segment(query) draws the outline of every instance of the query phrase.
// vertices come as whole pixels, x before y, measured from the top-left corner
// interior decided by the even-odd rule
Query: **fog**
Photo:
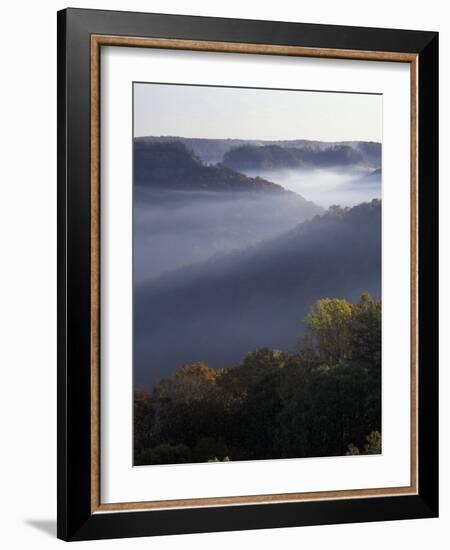
[[[137,190],[134,199],[134,280],[137,285],[180,267],[204,261],[215,255],[249,247],[287,231],[299,223],[322,212],[322,209],[291,193],[232,193],[196,191],[159,191]]]
[[[328,145],[326,151],[305,150],[303,157],[295,151],[280,153],[280,148],[245,148],[233,160],[258,171],[252,173],[221,163],[212,166],[201,161],[187,145],[177,140],[167,142],[149,139],[135,141],[133,215],[134,292],[133,297],[133,357],[135,385],[150,385],[163,376],[170,375],[183,364],[204,361],[214,368],[230,367],[242,360],[246,353],[258,347],[291,349],[302,330],[304,317],[315,300],[324,297],[346,298],[355,302],[365,290],[379,298],[381,279],[381,205],[379,201],[367,204],[381,195],[381,150],[378,145],[357,143],[347,147]],[[353,208],[324,210],[333,204]],[[202,148],[217,148],[218,143],[202,143]]]
[[[301,195],[308,200],[327,209],[330,205],[353,206],[377,198],[381,198],[381,172],[370,169],[350,167],[352,168],[325,168],[269,170],[247,171],[246,174],[253,177],[257,175],[282,186]]]
[[[171,374],[184,363],[205,361],[213,368],[230,367],[242,360],[245,354],[253,349],[266,346],[285,350],[294,348],[297,337],[303,332],[303,321],[308,309],[317,298],[328,297],[346,298],[355,302],[365,290],[378,298],[380,294],[381,244],[381,206],[379,202],[359,206],[346,213],[329,213],[305,223],[275,239],[238,252],[220,255],[205,262],[175,271],[134,289],[134,363],[135,383],[139,385],[151,384],[162,376]]]

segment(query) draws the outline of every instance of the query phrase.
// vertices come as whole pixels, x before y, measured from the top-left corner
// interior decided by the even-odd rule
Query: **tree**
[[[380,454],[382,449],[382,444],[381,435],[379,431],[372,431],[366,438],[367,442],[364,447],[365,451],[364,454]]]
[[[333,298],[325,298],[319,300],[314,303],[305,319],[305,323],[307,327],[311,343],[317,355],[318,360],[323,363],[330,364],[334,364],[348,357],[349,353],[349,345],[351,336],[352,320],[355,306],[346,300]]]
[[[215,383],[217,374],[215,370],[211,368],[204,362],[200,361],[195,363],[191,365],[185,364],[176,372],[175,377],[179,379],[185,378],[186,379],[197,380],[206,382],[211,383]]]
[[[152,445],[153,441],[154,409],[150,394],[146,389],[137,389],[134,393],[134,423],[133,427],[134,433],[133,442],[134,454],[135,458],[140,456],[143,451]]]
[[[201,400],[211,393],[212,387],[216,383],[217,373],[216,371],[203,362],[198,362],[191,365],[186,364],[179,368],[172,378],[164,379],[156,386],[155,390],[159,398],[167,398],[179,402],[188,402]]]
[[[248,352],[240,363],[229,368],[213,369],[203,362],[183,365],[172,376],[162,380],[150,391],[136,391],[134,398],[134,464],[156,464],[194,462],[324,456],[340,456],[344,454],[376,454],[381,452],[381,302],[364,293],[356,305],[342,299],[326,298],[318,300],[311,308],[305,320],[308,332],[296,354],[265,347]]]
[[[376,300],[368,293],[364,293],[361,297],[359,303],[354,306],[351,327],[350,342],[349,342],[352,358],[360,364],[376,369],[381,368],[381,331],[382,327],[381,306],[381,302]]]
[[[382,447],[381,433],[378,431],[374,431],[366,436],[366,442],[364,445],[364,452],[361,454],[380,454]],[[345,455],[360,455],[361,453],[359,448],[352,443],[348,445],[348,450]]]

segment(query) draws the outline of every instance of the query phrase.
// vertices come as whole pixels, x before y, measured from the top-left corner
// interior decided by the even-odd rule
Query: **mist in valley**
[[[140,285],[165,273],[186,266],[205,261],[214,256],[247,248],[282,234],[302,222],[324,212],[322,208],[292,193],[272,194],[259,194],[239,192],[189,191],[170,190],[162,191],[139,190],[135,193],[134,204],[134,280],[136,285]]]
[[[381,171],[373,168],[332,168],[309,168],[266,170],[258,171],[258,175],[282,186],[287,189],[299,194],[323,208],[327,208],[333,205],[352,206],[375,199],[381,199]],[[257,172],[249,170],[244,173],[253,177]]]
[[[170,376],[183,365],[203,361],[213,368],[228,368],[238,363],[249,351],[263,347],[292,351],[304,327],[303,322],[309,307],[321,297],[334,297],[357,301],[362,293],[369,292],[378,299],[381,292],[381,201],[381,176],[381,145],[372,143],[326,144],[299,141],[283,145],[239,142],[236,149],[230,148],[230,140],[201,140],[201,153],[223,155],[223,162],[210,163],[201,158],[187,140],[180,139],[139,138],[135,140],[133,250],[134,254],[133,347],[134,382],[137,387],[150,386],[165,376]]]
[[[296,226],[278,237],[234,252],[218,254],[205,261],[174,270],[148,283],[135,286],[134,303],[134,353],[135,383],[141,386],[152,384],[162,377],[170,375],[183,365],[203,361],[213,368],[226,368],[238,363],[247,352],[266,346],[276,349],[291,350],[295,348],[296,340],[304,330],[303,320],[309,308],[317,299],[328,296],[357,301],[361,293],[368,292],[379,299],[381,292],[381,205],[378,200],[349,209],[337,208]]]

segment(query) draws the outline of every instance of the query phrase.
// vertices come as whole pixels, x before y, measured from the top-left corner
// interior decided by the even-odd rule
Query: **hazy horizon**
[[[137,139],[143,138],[166,139],[178,138],[182,140],[193,140],[224,141],[232,141],[263,142],[268,142],[268,143],[277,141],[282,142],[310,141],[314,142],[329,143],[337,143],[368,142],[381,144],[381,141],[371,140],[360,140],[356,139],[340,140],[322,140],[305,138],[273,139],[263,139],[256,137],[243,138],[239,137],[218,137],[212,138],[200,136],[196,137],[184,135],[172,134],[144,134],[146,135],[133,136]]]
[[[133,83],[134,109],[134,137],[158,136],[211,139],[236,139],[273,141],[301,139],[326,142],[341,141],[363,141],[382,142],[382,94],[358,94],[347,92],[270,89],[150,83]]]

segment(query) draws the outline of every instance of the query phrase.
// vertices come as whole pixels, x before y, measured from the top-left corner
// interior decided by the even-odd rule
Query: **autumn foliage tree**
[[[305,320],[306,332],[301,338],[294,353],[266,348],[261,348],[248,353],[239,364],[227,369],[214,369],[202,362],[181,366],[172,377],[162,380],[149,391],[136,390],[134,402],[134,464],[151,464],[343,455],[381,452],[381,303],[368,294],[363,294],[357,304],[342,299],[324,298],[313,304]]]

